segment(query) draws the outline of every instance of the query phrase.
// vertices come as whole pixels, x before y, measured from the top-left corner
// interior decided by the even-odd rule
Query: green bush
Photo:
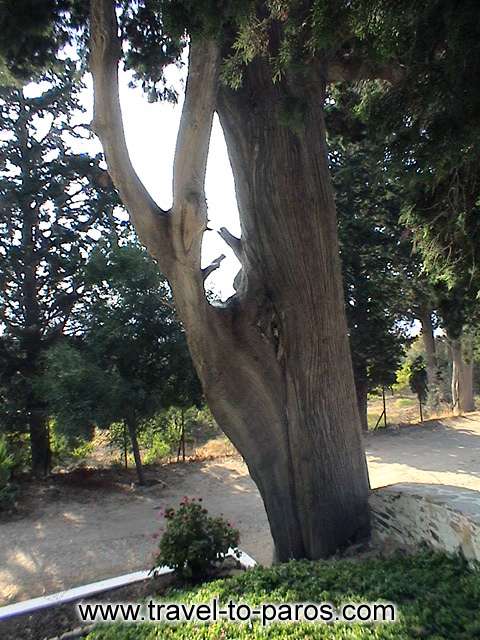
[[[148,446],[144,452],[143,457],[143,462],[147,465],[157,463],[169,456],[172,452],[171,444],[164,439],[160,433],[153,433],[149,439]]]
[[[51,452],[53,466],[60,465],[60,466],[79,463],[91,454],[94,448],[94,443],[81,437],[72,437],[60,430],[55,420],[51,420],[49,426]]]
[[[28,433],[24,433],[8,432],[5,436],[8,451],[9,455],[12,459],[11,476],[14,477],[18,474],[29,471],[31,467],[30,437]]]
[[[166,458],[177,456],[181,436],[182,420],[184,426],[186,443],[192,443],[206,440],[220,432],[208,408],[191,407],[183,410],[176,407],[171,407],[167,410],[160,412],[142,424],[139,431],[139,441],[145,464],[151,464],[160,462]]]
[[[3,435],[0,435],[0,510],[7,509],[13,503],[14,495],[14,489],[11,483],[11,474],[14,463],[13,457],[9,454],[6,439]]]
[[[395,393],[401,393],[410,392],[409,382],[409,378],[411,373],[411,359],[405,358],[400,369],[397,370],[396,375],[396,383],[391,387]]]
[[[305,623],[273,624],[263,628],[256,622],[251,625],[222,622],[209,625],[188,623],[175,625],[159,624],[102,625],[88,636],[89,640],[256,640],[292,638],[306,640],[472,640],[480,638],[480,574],[469,569],[461,559],[426,553],[410,557],[393,557],[388,559],[340,560],[313,562],[292,562],[268,568],[257,568],[239,576],[207,583],[192,589],[167,594],[165,601],[208,602],[217,596],[222,604],[230,600],[258,605],[263,602],[331,602],[336,606],[349,602],[389,601],[397,605],[398,622],[370,624],[350,624],[338,623],[333,625]]]
[[[161,538],[159,546],[159,553],[155,560],[157,566],[163,565],[172,568],[179,577],[198,580],[207,576],[217,563],[222,562],[230,547],[236,550],[239,540],[239,532],[221,517],[211,517],[203,506],[201,497],[197,500],[184,497],[178,509],[168,508],[165,512],[165,518],[167,522],[166,530]]]
[[[180,436],[180,411],[173,407],[168,410],[160,412],[150,419],[142,424],[139,435],[139,442],[141,447],[144,451],[145,461],[148,463],[159,462],[163,459],[172,456],[176,453]]]

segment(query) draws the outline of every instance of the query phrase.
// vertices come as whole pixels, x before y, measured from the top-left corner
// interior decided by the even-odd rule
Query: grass
[[[207,441],[206,443],[199,447],[194,451],[193,456],[196,460],[205,460],[228,457],[237,456],[238,453],[234,446],[226,436],[221,435]]]
[[[332,602],[336,607],[347,602],[362,602],[387,601],[397,604],[398,621],[393,623],[363,624],[276,623],[262,628],[256,621],[252,626],[231,623],[166,625],[140,624],[100,626],[88,636],[89,640],[239,640],[290,639],[315,640],[406,640],[420,638],[434,640],[473,640],[480,637],[480,573],[473,571],[460,559],[425,552],[415,556],[382,559],[342,560],[315,562],[294,562],[269,568],[258,568],[241,575],[169,594],[165,599],[191,603],[208,602],[217,597],[224,603],[230,600],[256,605],[267,602]]]
[[[396,402],[397,407],[402,408],[407,407],[412,408],[410,407],[415,407],[418,405],[418,401],[416,399],[412,398],[399,398]]]
[[[413,424],[420,423],[419,407],[417,398],[413,394],[407,393],[395,393],[393,396],[390,391],[386,391],[387,421],[388,425],[409,424]],[[368,401],[368,411],[367,416],[369,429],[373,430],[383,410],[383,402],[381,396],[374,394],[370,394]],[[451,409],[446,405],[434,410],[424,407],[423,412],[424,419],[439,419],[451,416]],[[384,425],[383,417],[377,428],[382,428]]]

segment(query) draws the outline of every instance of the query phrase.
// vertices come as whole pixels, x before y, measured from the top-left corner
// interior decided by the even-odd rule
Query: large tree
[[[131,165],[124,137],[118,93],[117,68],[122,51],[113,3],[109,0],[92,2],[91,61],[95,92],[95,129],[103,143],[109,170],[142,240],[158,261],[171,283],[178,311],[186,330],[190,349],[209,404],[216,419],[241,452],[262,495],[272,530],[277,558],[321,557],[368,533],[368,481],[355,396],[345,317],[333,195],[330,183],[322,111],[325,87],[316,67],[310,82],[300,81],[291,73],[274,84],[270,65],[260,57],[245,69],[242,85],[236,90],[219,83],[221,52],[216,42],[192,27],[187,86],[175,157],[173,207],[162,212],[146,191]],[[236,295],[223,308],[210,305],[205,295],[204,280],[211,269],[200,269],[201,241],[207,222],[204,181],[213,111],[220,115],[234,175],[242,230],[241,241],[224,229],[222,236],[234,250],[243,266]],[[300,103],[303,117],[299,127],[284,121],[288,102]],[[275,39],[276,24],[269,35]]]
[[[100,165],[101,157],[72,153],[69,145],[76,139],[91,136],[81,121],[82,111],[77,94],[82,87],[74,67],[62,65],[40,77],[41,83],[35,95],[15,86],[3,87],[0,91],[0,121],[2,162],[0,168],[0,383],[5,399],[1,409],[1,426],[15,430],[27,428],[30,438],[32,469],[37,476],[45,476],[49,469],[50,457],[47,408],[44,399],[35,393],[33,382],[41,372],[41,355],[56,342],[65,330],[75,306],[85,293],[84,269],[90,249],[95,242],[93,231],[99,232],[111,226],[112,215],[117,199],[112,192],[111,184]]]
[[[189,73],[175,159],[173,207],[169,212],[160,211],[136,176],[130,163],[123,135],[117,83],[117,68],[122,50],[112,1],[98,0],[92,3],[91,60],[95,91],[95,127],[103,143],[112,176],[144,242],[159,261],[172,286],[179,313],[186,328],[191,352],[213,413],[244,456],[263,497],[274,538],[277,558],[324,556],[368,531],[368,486],[347,336],[333,196],[330,182],[322,107],[328,82],[366,78],[404,82],[405,69],[391,60],[397,54],[411,53],[407,38],[425,32],[424,15],[409,2],[407,18],[397,13],[398,24],[390,24],[388,2],[284,2],[246,3],[239,17],[237,4],[227,2],[217,14],[208,2],[193,12],[186,2],[146,4],[140,20],[131,19],[128,32],[135,54],[145,42],[145,19],[149,14],[160,33],[181,36],[186,29],[190,39]],[[235,181],[243,237],[236,239],[224,229],[222,236],[235,251],[243,267],[237,281],[237,293],[223,309],[213,308],[205,299],[200,261],[200,243],[207,222],[203,185],[213,111],[218,113],[224,132]],[[394,44],[387,42],[377,27],[384,22]],[[224,60],[221,79],[219,83],[220,60]]]
[[[190,1],[122,3],[120,38],[114,0],[92,0],[91,63],[95,89],[95,128],[103,143],[111,175],[143,242],[158,260],[173,289],[177,309],[185,327],[192,356],[214,415],[242,453],[263,497],[279,559],[324,556],[368,532],[368,481],[362,445],[345,318],[334,205],[328,167],[322,107],[328,81],[379,78],[409,86],[401,54],[412,52],[411,41],[420,42],[428,30],[424,8],[410,0],[403,11],[392,11],[391,1],[339,1],[194,2]],[[163,64],[178,58],[186,43],[185,32],[189,39],[189,73],[175,160],[173,205],[169,211],[162,211],[147,192],[131,165],[124,137],[118,91],[118,64],[125,50],[127,64],[135,66],[144,85],[154,92],[161,86]],[[224,230],[221,235],[237,254],[242,265],[235,296],[222,308],[211,306],[204,294],[204,279],[219,261],[202,271],[200,263],[201,240],[207,223],[204,180],[213,111],[220,115],[234,175],[242,229],[241,240]],[[65,7],[80,4],[52,2],[58,30],[47,31],[45,51],[65,23]],[[7,41],[3,47],[5,58],[15,57]],[[440,3],[429,0],[427,10]]]
[[[411,302],[409,294],[411,288],[412,266],[411,245],[404,237],[404,230],[398,222],[402,199],[398,188],[385,171],[381,146],[375,143],[356,111],[361,98],[360,93],[345,84],[330,89],[330,97],[326,109],[330,164],[338,214],[338,222],[347,320],[358,405],[362,427],[368,430],[367,409],[368,393],[378,388],[391,386],[396,381],[396,372],[404,355],[404,347],[408,340],[407,328],[411,313]]]
[[[378,83],[370,85],[365,102],[369,116],[371,136],[378,136],[387,143],[386,155],[391,173],[400,186],[404,197],[402,221],[411,230],[416,248],[421,256],[435,304],[450,340],[453,366],[452,391],[454,409],[458,412],[473,410],[471,351],[468,324],[475,323],[480,289],[480,245],[477,239],[480,231],[480,184],[478,180],[478,166],[480,159],[480,131],[478,114],[480,107],[480,22],[477,0],[458,2],[430,0],[419,6],[409,0],[402,4],[402,16],[393,11],[384,14],[384,40],[386,47],[394,29],[405,38],[410,30],[413,37],[406,41],[404,60],[407,70],[402,81],[388,88]],[[420,311],[427,341],[427,366],[431,380],[434,364],[434,343],[430,323],[431,314],[428,304]],[[379,6],[388,6],[388,2],[378,2]]]

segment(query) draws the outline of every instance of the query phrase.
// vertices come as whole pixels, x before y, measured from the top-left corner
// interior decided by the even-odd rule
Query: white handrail
[[[14,616],[31,614],[35,612],[43,609],[68,603],[92,596],[96,594],[145,580],[152,577],[152,570],[144,570],[130,573],[62,591],[52,594],[0,607],[0,621]],[[257,563],[251,556],[240,550],[240,553],[234,556],[244,568],[249,569],[254,567]],[[173,573],[173,570],[165,566],[155,568],[155,575],[158,576]],[[230,549],[227,555],[233,556],[233,549]]]

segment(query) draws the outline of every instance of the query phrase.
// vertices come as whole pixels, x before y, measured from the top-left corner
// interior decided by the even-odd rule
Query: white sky
[[[165,103],[149,103],[141,88],[128,87],[129,73],[120,73],[120,95],[127,145],[135,169],[152,196],[163,209],[171,207],[172,193],[173,159],[183,100],[183,91],[179,90],[180,97],[177,105]],[[211,138],[206,177],[206,195],[208,203],[209,227],[215,231],[205,231],[202,252],[203,267],[223,253],[226,257],[220,268],[211,275],[207,281],[207,287],[225,299],[234,293],[232,282],[239,268],[239,263],[231,250],[218,235],[215,230],[225,226],[233,234],[240,236],[239,221],[232,174],[222,130],[217,117],[215,116]],[[88,110],[87,115],[91,119],[93,98],[91,84],[89,80],[84,102]]]

